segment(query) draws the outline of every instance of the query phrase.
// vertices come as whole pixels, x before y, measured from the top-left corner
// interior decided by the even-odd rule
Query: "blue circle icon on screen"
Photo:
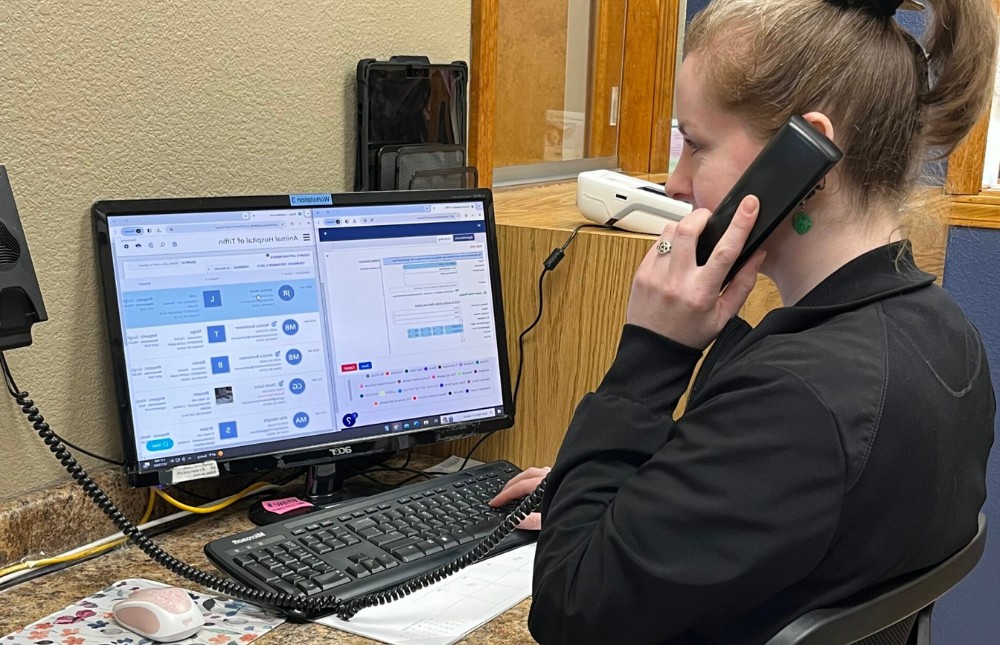
[[[287,335],[292,335],[296,334],[299,330],[299,326],[298,322],[293,319],[287,319],[282,325],[283,332]]]
[[[305,383],[302,379],[296,378],[291,381],[289,385],[289,390],[294,394],[300,394],[304,392],[305,388]]]
[[[293,419],[293,423],[296,427],[301,428],[305,428],[309,423],[310,419],[307,413],[301,412],[294,415]]]
[[[344,426],[349,428],[354,426],[356,422],[358,417],[358,413],[349,413],[344,415],[342,419]]]
[[[279,288],[278,292],[279,298],[285,301],[289,301],[293,299],[295,295],[295,292],[292,286],[288,285],[284,285]]]
[[[300,351],[296,349],[290,349],[286,354],[286,361],[291,365],[298,365],[302,360],[302,355]]]

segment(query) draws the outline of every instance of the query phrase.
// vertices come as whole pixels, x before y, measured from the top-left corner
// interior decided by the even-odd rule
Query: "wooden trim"
[[[967,138],[950,157],[945,189],[948,194],[957,195],[975,195],[980,193],[983,188],[983,170],[986,154],[986,145],[990,119],[990,109],[977,124]]]
[[[616,155],[618,140],[618,127],[610,125],[611,117],[611,99],[613,88],[617,86],[621,90],[622,80],[622,56],[625,34],[624,26],[626,18],[625,3],[620,0],[597,0],[596,24],[592,47],[593,58],[591,67],[593,83],[590,89],[589,132],[588,157],[608,157]]]
[[[1000,204],[994,205],[975,203],[953,202],[948,223],[952,226],[992,229],[1000,229]]]
[[[678,35],[681,21],[680,4],[677,0],[661,0],[661,11],[662,19],[658,43],[656,70],[656,86],[654,90],[654,103],[649,172],[656,173],[667,172],[669,165],[675,85],[675,74],[679,43]]]
[[[658,46],[655,46],[660,35],[662,18],[661,13],[663,2],[659,0],[629,0],[627,6],[619,135],[619,158],[622,171],[634,173],[650,173],[650,162],[655,102]]]
[[[477,168],[480,187],[493,187],[496,93],[499,11],[499,0],[472,0],[472,17],[470,87],[469,164]]]

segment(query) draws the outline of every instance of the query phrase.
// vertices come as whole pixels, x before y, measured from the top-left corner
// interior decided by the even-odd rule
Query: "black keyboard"
[[[471,550],[497,527],[516,504],[493,510],[487,503],[519,470],[509,462],[498,461],[362,498],[354,499],[282,522],[256,528],[208,543],[204,552],[214,564],[240,582],[262,590],[312,596],[334,596],[346,600],[395,585],[447,563]],[[514,531],[497,546],[491,556],[531,542],[536,537],[533,531]]]

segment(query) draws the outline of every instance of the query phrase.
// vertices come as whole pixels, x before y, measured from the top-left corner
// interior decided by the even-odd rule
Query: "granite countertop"
[[[119,580],[129,578],[144,578],[197,591],[215,594],[164,569],[146,557],[140,550],[130,545],[91,560],[19,585],[0,593],[0,635],[8,634],[90,595]],[[203,546],[209,541],[252,528],[245,512],[250,502],[242,501],[227,509],[156,537],[154,541],[175,557],[207,572],[218,572],[203,554]],[[531,599],[527,599],[466,637],[461,643],[484,645],[498,643],[534,643],[525,626]],[[340,643],[353,645],[376,642],[317,624],[296,624],[286,623],[255,641],[264,645],[308,645],[314,643]]]

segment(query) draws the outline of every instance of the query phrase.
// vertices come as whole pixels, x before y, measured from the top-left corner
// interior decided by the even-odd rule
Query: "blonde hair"
[[[694,54],[710,99],[722,108],[741,115],[762,138],[769,138],[791,115],[819,111],[832,118],[844,156],[840,169],[859,209],[882,202],[901,208],[929,152],[944,158],[968,135],[989,102],[997,55],[997,17],[988,0],[934,0],[924,49],[893,20],[864,7],[846,7],[829,0],[715,0],[693,20],[685,40],[684,58]]]

